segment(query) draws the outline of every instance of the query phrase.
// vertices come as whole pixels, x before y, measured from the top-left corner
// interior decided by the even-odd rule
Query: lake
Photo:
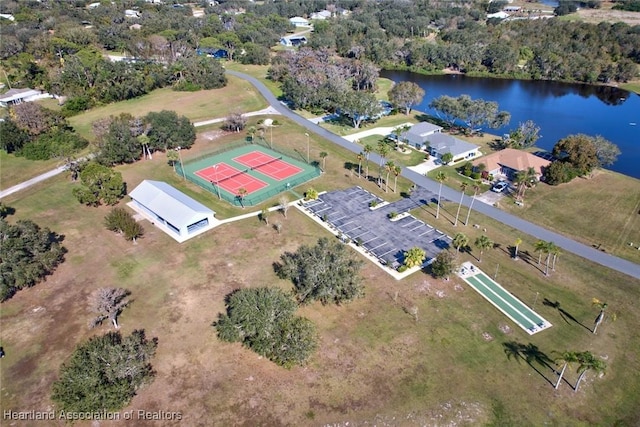
[[[541,137],[535,145],[550,151],[557,141],[569,135],[581,133],[592,136],[600,135],[617,145],[622,153],[610,169],[640,179],[640,95],[609,86],[598,86],[542,81],[515,80],[469,77],[462,75],[448,75],[428,76],[402,71],[384,71],[380,72],[382,77],[398,82],[403,81],[413,81],[424,89],[426,93],[422,103],[414,108],[430,115],[438,115],[427,106],[433,99],[443,95],[454,97],[467,93],[473,99],[480,98],[498,102],[500,110],[508,111],[511,115],[511,121],[507,126],[497,129],[484,128],[486,132],[498,135],[504,134],[516,128],[519,123],[532,119],[540,129]]]

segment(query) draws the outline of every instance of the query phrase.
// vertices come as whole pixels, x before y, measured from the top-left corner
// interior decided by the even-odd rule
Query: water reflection
[[[571,134],[583,133],[592,136],[601,135],[619,146],[622,154],[611,169],[640,179],[640,124],[640,96],[616,87],[541,81],[476,78],[459,75],[426,76],[404,71],[382,71],[381,76],[397,81],[413,81],[422,87],[426,93],[422,103],[415,108],[431,115],[437,114],[427,106],[434,99],[443,95],[456,97],[465,93],[475,99],[479,98],[498,102],[500,110],[506,110],[513,116],[509,124],[499,129],[486,129],[490,132],[498,135],[509,132],[521,122],[532,120],[540,127],[543,137],[538,143],[539,147],[550,150],[557,141]]]

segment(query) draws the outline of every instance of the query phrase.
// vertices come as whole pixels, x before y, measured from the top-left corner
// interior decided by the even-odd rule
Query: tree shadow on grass
[[[552,380],[548,378],[542,371],[543,370],[551,370],[554,374],[558,373],[552,365],[554,361],[537,347],[534,343],[523,344],[515,341],[510,341],[502,344],[508,360],[515,359],[519,364],[522,359],[536,372],[552,386],[555,386]],[[539,370],[538,366],[543,369]]]
[[[538,265],[537,262],[537,258],[533,257],[529,251],[522,251],[522,250],[518,252],[518,258],[522,260],[529,265],[533,266],[541,272],[544,273],[544,269],[542,264]]]
[[[592,329],[585,325],[579,321],[573,316],[565,310],[561,308],[561,303],[557,301],[554,302],[546,298],[543,301],[543,305],[553,308],[557,309],[560,314],[562,318],[567,324],[571,324],[570,320],[571,321],[581,326],[591,332],[593,332]]]

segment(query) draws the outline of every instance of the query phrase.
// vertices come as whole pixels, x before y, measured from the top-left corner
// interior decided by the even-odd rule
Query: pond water
[[[640,95],[609,86],[598,86],[542,81],[513,80],[469,77],[462,75],[449,75],[427,76],[409,72],[384,70],[380,76],[397,82],[404,81],[413,81],[424,89],[426,93],[422,103],[414,108],[431,115],[438,115],[427,106],[433,99],[443,95],[456,97],[467,93],[473,100],[478,98],[498,102],[500,110],[508,111],[511,115],[511,120],[508,125],[498,129],[482,129],[487,132],[499,135],[507,133],[517,127],[519,123],[532,119],[540,129],[540,138],[536,145],[550,151],[557,141],[569,135],[581,133],[593,136],[600,135],[617,145],[622,153],[610,169],[640,179]]]

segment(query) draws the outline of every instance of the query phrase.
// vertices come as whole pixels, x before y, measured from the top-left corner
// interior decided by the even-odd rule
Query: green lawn
[[[76,131],[89,140],[93,140],[93,134],[91,128],[92,123],[100,118],[127,113],[137,116],[142,116],[152,111],[172,110],[188,118],[192,121],[198,121],[215,118],[224,117],[231,111],[249,112],[258,110],[267,107],[266,101],[253,89],[252,84],[228,75],[228,84],[224,88],[191,92],[180,92],[174,91],[170,88],[163,88],[141,97],[96,108],[70,118],[69,121]]]

